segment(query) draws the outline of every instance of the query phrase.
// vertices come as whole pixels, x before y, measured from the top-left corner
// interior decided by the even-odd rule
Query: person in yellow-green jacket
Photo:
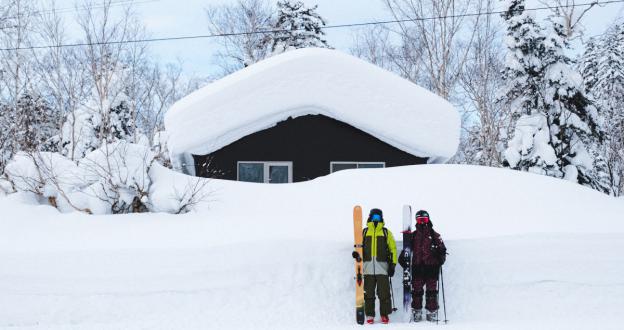
[[[363,260],[365,311],[367,318],[367,323],[373,324],[375,315],[375,288],[380,302],[380,308],[381,322],[386,324],[390,321],[388,315],[392,312],[391,296],[389,278],[393,276],[398,258],[396,244],[395,240],[390,230],[384,227],[384,222],[382,210],[374,208],[370,211],[367,222],[367,226],[363,231]]]

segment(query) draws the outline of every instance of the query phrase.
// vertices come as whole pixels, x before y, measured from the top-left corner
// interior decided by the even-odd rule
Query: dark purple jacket
[[[412,233],[412,265],[441,265],[444,263],[446,255],[446,248],[443,241],[438,233],[434,231],[431,226],[417,226],[417,230]]]

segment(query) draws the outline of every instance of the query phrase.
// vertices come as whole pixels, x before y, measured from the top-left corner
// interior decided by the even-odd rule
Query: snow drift
[[[562,180],[508,170],[466,166],[422,165],[398,168],[342,171],[310,182],[284,185],[267,185],[214,180],[209,183],[212,202],[199,206],[198,211],[180,216],[165,214],[141,214],[114,216],[87,216],[76,213],[62,214],[50,207],[25,205],[28,199],[24,194],[0,198],[0,265],[0,328],[21,329],[174,329],[354,329],[354,301],[351,215],[353,204],[382,208],[389,228],[399,236],[401,207],[404,203],[430,211],[434,225],[447,241],[450,254],[444,271],[451,329],[585,329],[590,328],[617,329],[624,319],[619,310],[624,297],[622,250],[624,246],[624,202]],[[152,167],[156,199],[166,201],[176,186],[183,187],[187,177],[160,167]],[[403,324],[401,312],[391,317],[394,328],[411,329],[415,325]],[[400,297],[399,274],[395,279],[395,294]]]

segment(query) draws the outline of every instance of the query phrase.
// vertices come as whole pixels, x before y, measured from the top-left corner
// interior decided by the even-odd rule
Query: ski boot
[[[438,320],[438,312],[436,311],[427,311],[426,317],[427,321],[432,322],[437,322]]]
[[[366,323],[369,324],[374,324],[374,317],[372,316],[367,316],[366,319]]]
[[[420,309],[412,309],[412,321],[414,322],[418,322],[422,321],[422,310]]]
[[[387,316],[383,316],[382,314],[381,319],[381,323],[384,324],[388,324],[389,322],[389,317]]]

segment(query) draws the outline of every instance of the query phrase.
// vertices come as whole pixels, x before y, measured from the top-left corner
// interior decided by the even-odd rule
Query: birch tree
[[[419,42],[413,42],[422,47],[423,55],[420,59],[424,82],[429,89],[446,99],[450,99],[461,76],[462,68],[467,59],[479,19],[470,22],[463,15],[472,12],[481,12],[481,1],[475,0],[424,0],[420,1],[404,0],[384,0],[386,7],[398,21],[401,37],[406,39],[417,38]]]
[[[223,35],[223,37],[217,38],[216,41],[220,47],[215,56],[217,65],[221,68],[221,75],[225,75],[257,62],[267,57],[270,53],[271,45],[265,41],[265,35],[257,32],[271,29],[274,21],[274,9],[267,0],[236,0],[234,4],[208,6],[205,10],[210,33]]]

